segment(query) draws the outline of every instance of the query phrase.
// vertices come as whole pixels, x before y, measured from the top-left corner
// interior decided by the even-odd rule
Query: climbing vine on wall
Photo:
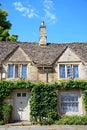
[[[55,87],[50,85],[51,84],[47,84],[39,83],[38,84],[37,83],[33,89],[32,88],[31,95],[31,103],[30,101],[31,105],[31,119],[33,122],[37,122],[41,124],[51,124],[56,120],[58,119],[57,104],[57,95]]]

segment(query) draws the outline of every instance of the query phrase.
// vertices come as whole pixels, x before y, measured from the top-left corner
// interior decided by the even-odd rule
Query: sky
[[[56,43],[76,42],[87,42],[87,0],[0,0],[0,2],[2,5],[1,9],[3,9],[7,11],[8,12],[8,16],[7,18],[12,24],[11,31],[10,29],[10,34],[18,35],[18,41],[25,42],[38,42],[39,40],[39,34],[40,36],[39,28],[42,21],[44,21],[46,26],[47,42]]]

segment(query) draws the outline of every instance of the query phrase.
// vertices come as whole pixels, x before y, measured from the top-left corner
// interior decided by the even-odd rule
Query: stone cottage
[[[29,43],[23,42],[8,42],[0,41],[0,79],[3,80],[13,80],[25,79],[34,82],[40,81],[43,82],[53,82],[64,79],[66,80],[69,79],[87,79],[87,43],[60,43],[62,44],[56,43],[47,43],[46,28],[45,24],[43,21],[40,26],[40,35],[39,42],[31,43],[30,41]],[[82,91],[80,90],[70,90],[66,91],[60,90],[59,93],[59,98],[60,102],[59,106],[61,115],[62,114],[72,115],[85,115],[84,108],[82,101]],[[21,89],[21,90],[16,89],[6,100],[6,101],[11,103],[14,107],[13,112],[13,119],[16,120],[29,120],[30,118],[29,114],[30,112],[30,108],[29,101],[30,97],[29,90],[25,89]]]

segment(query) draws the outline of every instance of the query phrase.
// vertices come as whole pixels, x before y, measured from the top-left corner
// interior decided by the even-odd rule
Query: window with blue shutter
[[[22,65],[22,78],[27,78],[27,65]]]
[[[9,71],[8,69],[9,72],[9,76],[8,74],[9,78],[13,78],[14,76],[14,65],[9,65]]]

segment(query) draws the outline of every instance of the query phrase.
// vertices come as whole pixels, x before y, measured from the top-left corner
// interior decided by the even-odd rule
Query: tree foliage
[[[12,25],[8,19],[7,21],[8,12],[6,10],[0,9],[0,41],[17,41],[18,36],[16,35],[10,35],[9,30],[10,30]],[[1,3],[0,6],[1,8]]]

